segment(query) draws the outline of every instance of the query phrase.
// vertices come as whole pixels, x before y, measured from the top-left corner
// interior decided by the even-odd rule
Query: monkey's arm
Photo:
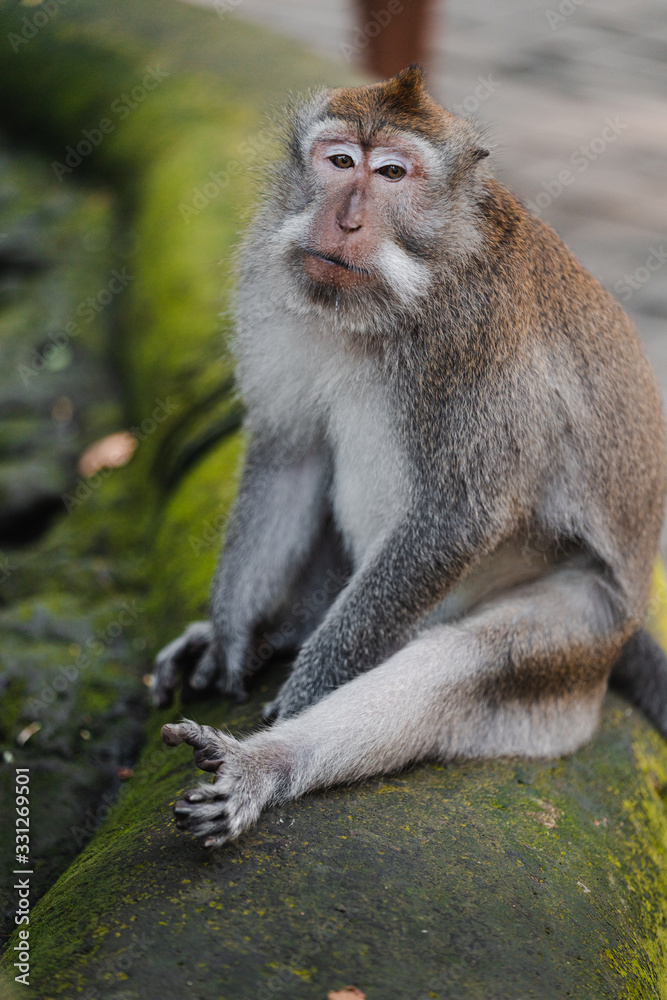
[[[290,677],[266,712],[267,717],[289,718],[355,676],[376,666],[403,646],[413,635],[421,620],[445,597],[477,559],[493,549],[500,539],[490,517],[483,523],[480,515],[475,516],[467,509],[455,509],[448,514],[431,508],[414,511],[392,532],[383,545],[357,572],[331,608],[325,619],[301,650]]]
[[[306,561],[325,519],[328,466],[326,455],[314,449],[297,449],[290,451],[272,441],[261,440],[252,443],[246,459],[238,495],[229,520],[225,541],[211,593],[211,622],[193,623],[183,635],[165,648],[156,659],[152,688],[154,704],[162,706],[170,703],[174,690],[182,680],[185,694],[191,689],[198,691],[214,686],[221,691],[243,697],[243,677],[254,630],[279,605]]]

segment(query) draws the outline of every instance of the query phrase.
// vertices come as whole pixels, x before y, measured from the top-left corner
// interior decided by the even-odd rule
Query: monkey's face
[[[469,194],[474,185],[468,183],[478,159],[487,153],[479,148],[469,126],[436,104],[424,90],[420,71],[414,67],[384,84],[325,92],[303,107],[296,118],[288,144],[289,157],[281,174],[280,204],[269,246],[288,267],[284,287],[289,307],[303,313],[309,310],[351,330],[386,330],[413,314],[439,283],[451,257],[470,252],[476,239]]]
[[[426,266],[404,249],[405,236],[412,230],[422,201],[425,174],[424,151],[406,137],[398,135],[376,136],[373,142],[362,144],[359,137],[340,124],[336,127],[326,123],[310,143],[309,158],[316,196],[300,248],[302,269],[317,288],[329,288],[339,293],[386,287],[402,297],[412,297],[427,290],[429,274]]]
[[[384,129],[368,139],[342,120],[327,119],[313,127],[303,144],[302,202],[283,227],[283,248],[296,298],[303,306],[333,318],[357,330],[387,325],[387,316],[397,317],[400,311],[411,310],[426,296],[435,274],[430,264],[444,216],[433,211],[433,191],[428,177],[438,176],[437,155],[424,141],[395,129]]]

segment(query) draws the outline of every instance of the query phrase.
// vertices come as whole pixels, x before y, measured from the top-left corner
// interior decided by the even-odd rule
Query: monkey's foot
[[[262,765],[262,754],[257,754],[250,745],[250,741],[240,742],[231,736],[209,726],[202,726],[185,719],[182,723],[163,725],[162,734],[163,741],[173,747],[185,741],[194,748],[195,763],[203,770],[216,772],[213,784],[201,784],[188,792],[173,805],[177,827],[190,833],[207,847],[218,847],[236,838],[257,821],[262,810],[272,797],[277,785],[270,768]]]

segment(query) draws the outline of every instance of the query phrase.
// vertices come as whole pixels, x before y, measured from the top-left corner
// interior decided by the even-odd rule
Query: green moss
[[[154,583],[149,604],[163,640],[168,642],[189,621],[206,616],[210,586],[221,543],[222,531],[235,493],[240,460],[241,436],[236,435],[221,443],[196,467],[164,507],[162,520],[156,534],[154,553]]]
[[[129,300],[128,329],[142,329],[142,336],[126,341],[125,348],[129,355],[128,372],[134,375],[135,408],[141,417],[150,411],[153,398],[171,393],[181,414],[219,386],[229,372],[229,363],[223,360],[223,325],[218,315],[225,304],[220,294],[230,268],[230,250],[236,239],[239,225],[238,208],[249,203],[248,181],[237,173],[222,190],[209,174],[226,177],[223,143],[238,147],[251,123],[250,116],[220,112],[220,130],[213,130],[210,124],[192,128],[178,145],[170,148],[169,156],[154,162],[143,179],[141,207],[136,216],[137,248],[135,267],[137,278]],[[208,182],[217,193],[198,213],[184,219],[179,206],[191,207],[195,190],[204,188]],[[161,267],[153,266],[158,253]]]
[[[406,774],[310,797],[264,816],[256,829],[220,852],[207,855],[173,829],[167,804],[196,777],[189,754],[161,747],[157,730],[166,713],[154,716],[142,763],[95,839],[34,913],[40,927],[34,957],[40,985],[54,996],[72,996],[77,983],[89,988],[145,935],[145,954],[127,970],[132,990],[186,996],[189,980],[203,999],[252,995],[281,982],[288,996],[307,998],[353,981],[371,997],[458,997],[577,996],[661,998],[664,877],[659,867],[666,821],[659,791],[667,762],[665,750],[646,723],[617,699],[611,699],[596,742],[567,761],[549,763],[504,761],[446,767],[423,765]],[[256,719],[262,691],[247,708],[196,706],[196,717],[244,729]]]
[[[79,420],[86,442],[124,425],[132,428],[141,443],[131,464],[88,483],[71,481],[53,448],[44,447],[40,464],[18,464],[5,482],[15,493],[22,474],[33,490],[42,480],[69,497],[70,511],[38,545],[22,553],[3,580],[7,696],[0,713],[0,730],[17,763],[30,765],[44,803],[57,799],[50,823],[37,811],[34,850],[43,855],[33,883],[34,898],[97,825],[97,803],[114,774],[121,746],[136,753],[136,739],[127,729],[135,718],[146,654],[204,607],[221,527],[234,491],[240,439],[223,437],[234,417],[224,347],[226,295],[231,281],[231,249],[251,193],[247,171],[267,145],[258,136],[261,104],[298,82],[313,82],[317,63],[288,45],[278,58],[269,36],[176,3],[139,4],[81,2],[59,10],[28,44],[0,56],[0,89],[9,132],[46,152],[49,164],[24,159],[15,175],[19,194],[3,217],[3,229],[25,228],[23,220],[52,218],[58,223],[34,240],[34,227],[25,231],[50,267],[33,280],[27,297],[4,302],[0,332],[3,369],[11,379],[46,333],[76,320],[86,297],[104,287],[112,266],[129,274],[127,289],[92,323],[80,323],[77,335],[52,358],[52,370],[27,381],[25,405],[35,408],[51,383],[66,397],[83,387],[96,402]],[[67,146],[76,145],[85,129],[95,129],[103,116],[112,119],[113,130],[73,172],[62,169]],[[107,405],[97,372],[108,366],[109,352],[124,378],[126,413]],[[5,450],[42,446],[44,427],[24,420],[5,433]],[[129,115],[117,109],[151,66],[159,84]],[[22,27],[30,8],[0,2],[0,25],[8,38]],[[140,608],[137,618],[115,638],[109,631],[128,597]],[[42,726],[19,751],[12,744],[20,729],[35,721]],[[199,193],[213,173],[220,187],[200,210]],[[250,55],[264,62],[266,73],[258,88]],[[4,772],[3,801],[10,808],[9,768]],[[84,194],[70,182],[82,180],[99,184]],[[49,771],[47,763],[56,753],[68,757]],[[180,488],[179,477],[188,469],[191,490]],[[170,582],[180,575],[184,584],[180,592]],[[120,211],[122,228],[111,215]]]

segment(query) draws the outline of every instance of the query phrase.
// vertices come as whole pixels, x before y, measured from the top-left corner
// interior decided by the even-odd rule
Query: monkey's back
[[[511,253],[524,279],[524,287],[516,292],[527,305],[525,323],[517,338],[518,356],[535,378],[530,391],[530,377],[526,378],[528,396],[532,395],[529,413],[538,414],[533,433],[542,433],[543,458],[551,472],[548,495],[543,506],[545,514],[559,522],[574,518],[573,528],[580,531],[621,580],[639,608],[645,600],[662,523],[665,499],[665,433],[658,386],[635,329],[622,307],[581,264],[548,224],[530,215],[509,192],[493,184],[504,214],[517,220],[510,239],[498,248],[498,258]]]

